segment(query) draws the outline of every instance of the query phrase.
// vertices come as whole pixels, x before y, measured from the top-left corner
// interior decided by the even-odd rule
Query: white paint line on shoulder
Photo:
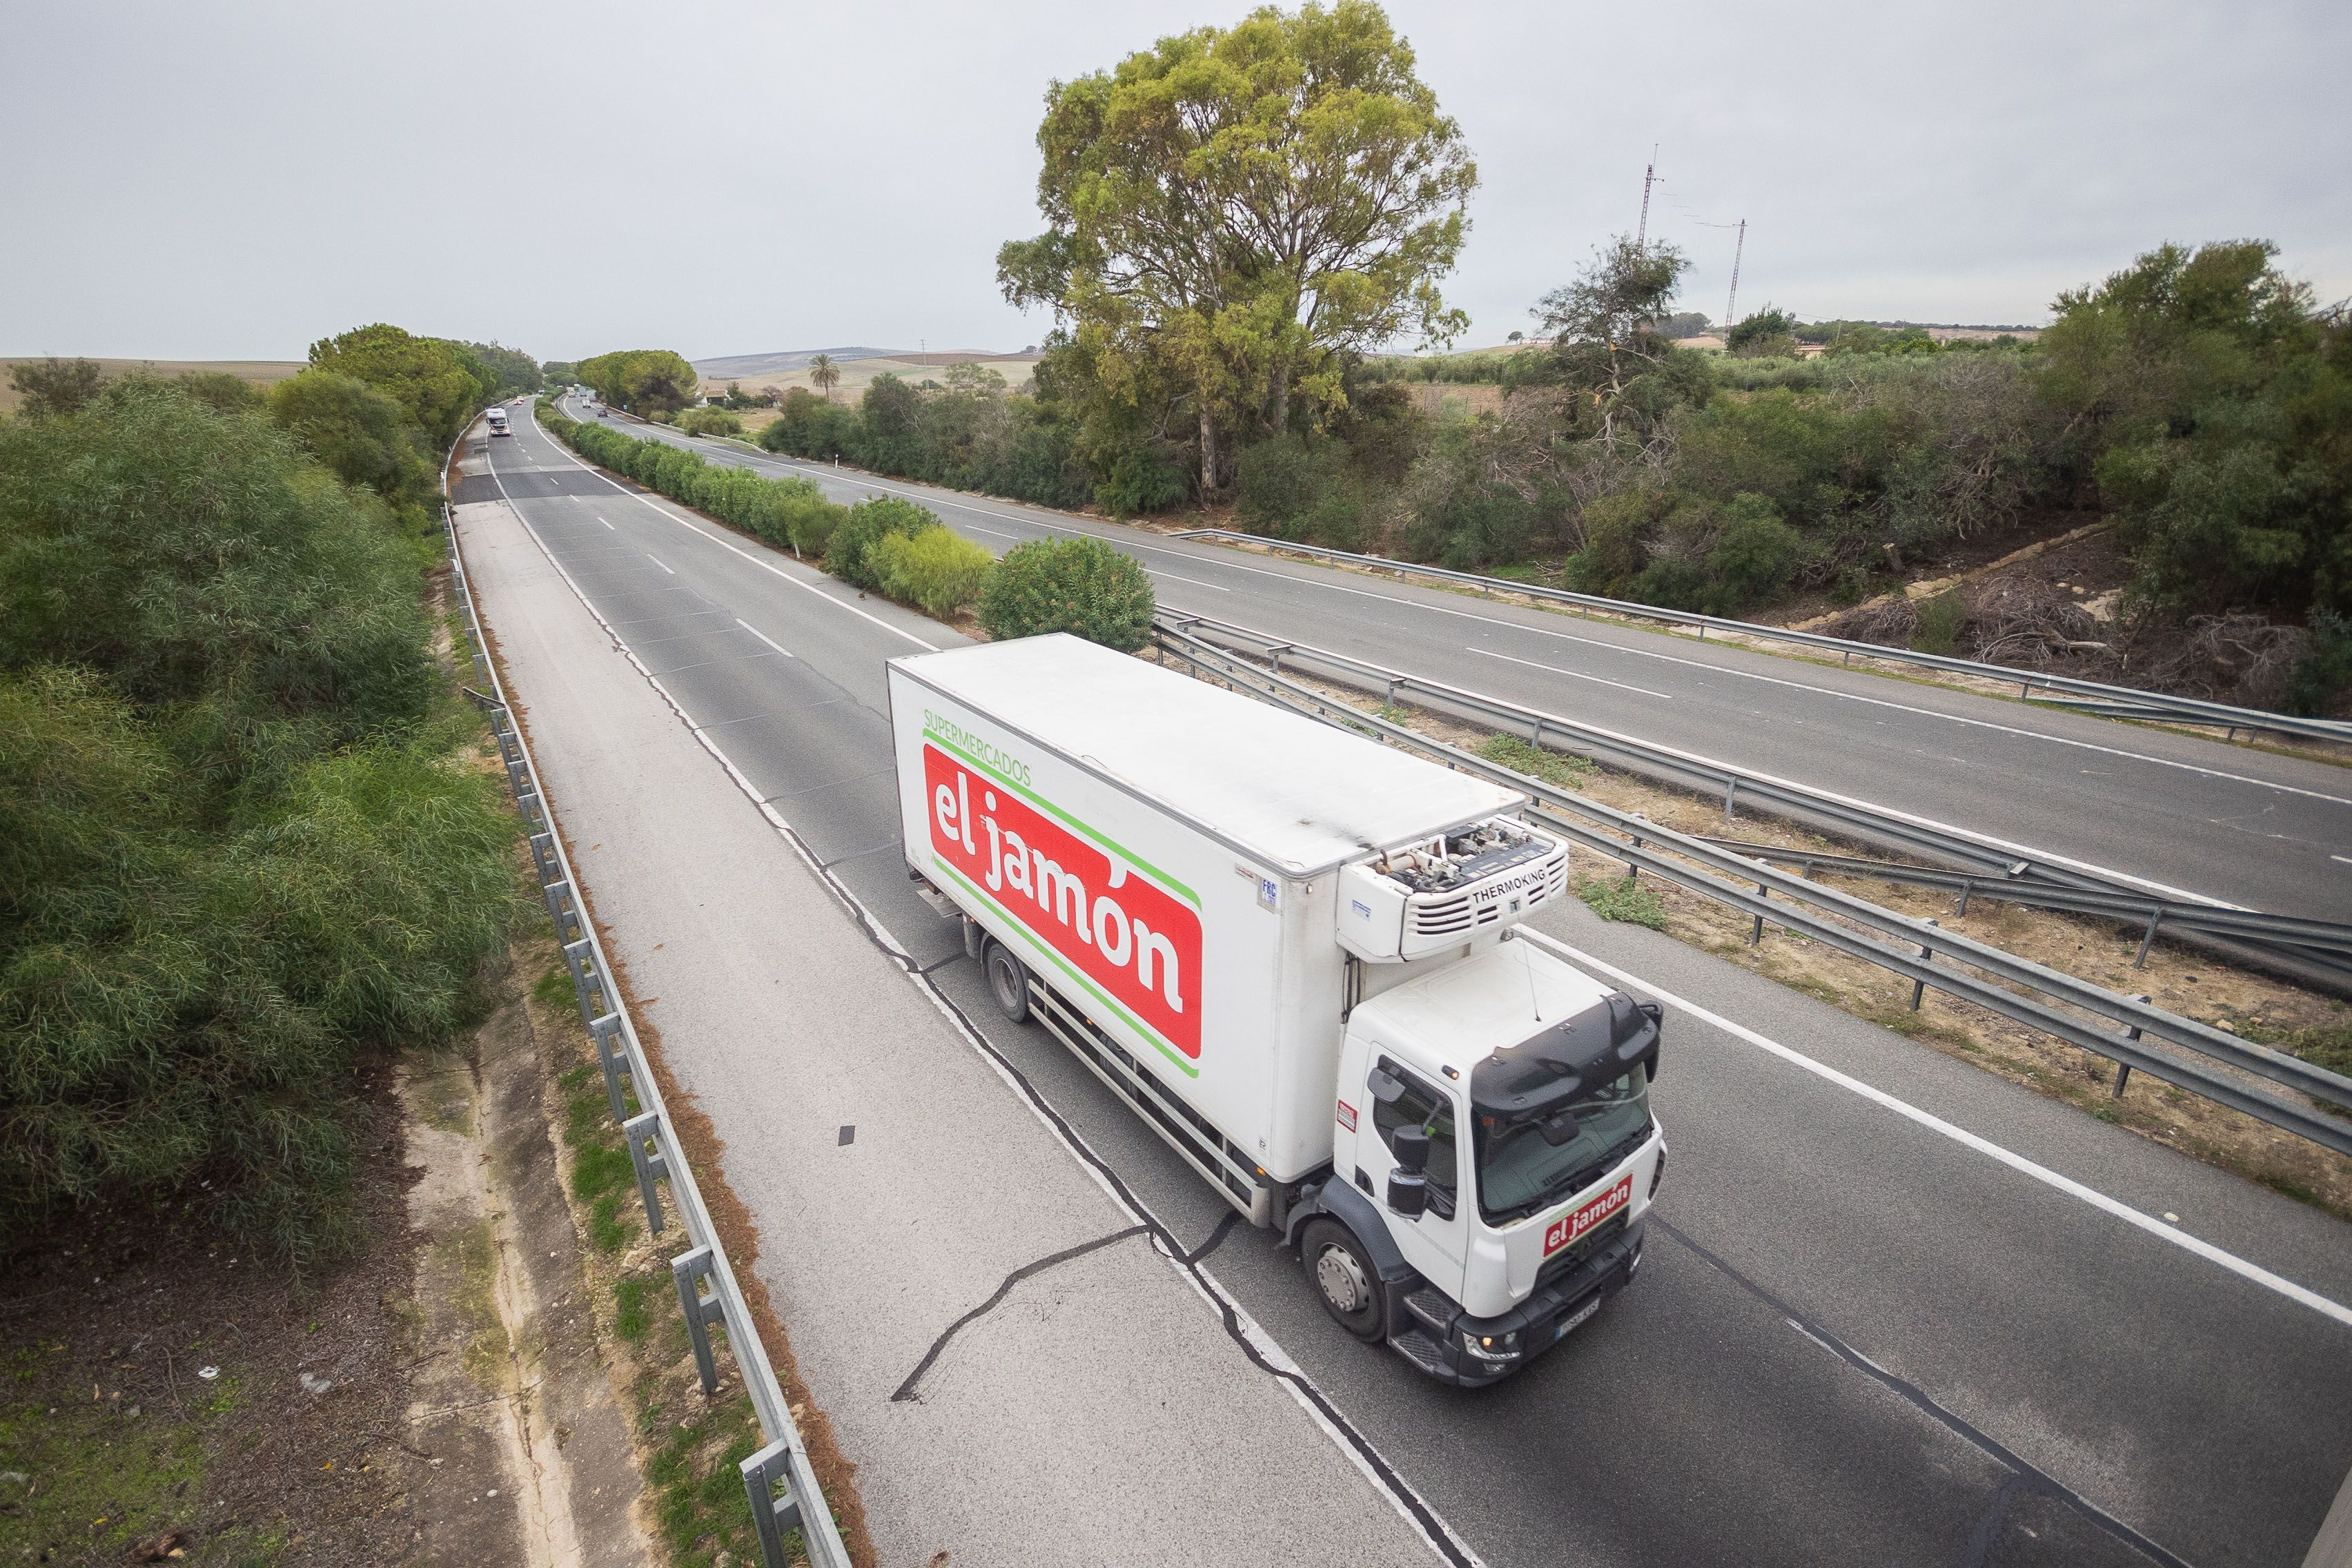
[[[788,658],[793,657],[789,650],[740,617],[736,617],[736,624],[777,652]]]
[[[2352,805],[2352,798],[2126,749],[1875,697],[1719,663],[1527,624],[1395,595],[1326,581],[1322,576],[1271,570],[1234,561],[1215,561],[1216,568],[1274,577],[1292,584],[1375,600],[1410,609],[1455,616],[1506,629],[1582,643],[1612,652],[1657,659],[1843,700],[1859,702],[2027,739],[2074,747],[2259,788],[2343,805]],[[859,475],[856,482],[940,507],[1021,522],[1035,529],[1097,538],[1130,552],[1168,555],[1203,565],[1212,564],[1198,552],[1180,551],[988,508]],[[847,477],[831,469],[772,458],[749,460],[842,481]]]
[[[1662,988],[1586,952],[1522,926],[1517,934],[1576,964],[1645,994],[1714,1027],[2134,1226],[2218,1265],[2255,1284],[2347,1326],[2352,1326],[2352,1309],[2239,1257],[1889,1093]]]
[[[847,603],[751,552],[675,514],[643,493],[631,491],[601,471],[565,450],[564,454],[573,466],[585,470],[622,493],[643,502],[665,519],[675,523],[841,609],[856,616],[928,651],[939,651],[938,646]]]
[[[658,558],[649,552],[646,552],[647,559],[652,561],[666,573],[674,575],[676,574],[675,570],[669,567]]]

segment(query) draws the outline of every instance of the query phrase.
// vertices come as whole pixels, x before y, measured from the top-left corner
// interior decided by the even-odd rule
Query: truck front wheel
[[[1027,970],[1001,942],[990,940],[982,960],[989,989],[1000,1010],[1009,1022],[1019,1024],[1027,1021],[1030,1011]]]
[[[1344,1225],[1329,1218],[1317,1218],[1308,1224],[1301,1238],[1301,1259],[1326,1309],[1336,1321],[1358,1338],[1377,1342],[1385,1337],[1384,1297],[1377,1272],[1358,1239]]]

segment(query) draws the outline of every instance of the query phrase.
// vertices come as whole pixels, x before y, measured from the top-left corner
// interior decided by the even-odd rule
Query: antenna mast
[[[1637,236],[1637,251],[1645,250],[1646,239],[1646,223],[1651,196],[1652,186],[1654,181],[1654,163],[1658,144],[1654,144],[1653,159],[1645,168],[1643,194]]]
[[[1731,279],[1729,298],[1727,307],[1727,316],[1724,329],[1727,334],[1736,323],[1736,301],[1741,257],[1744,252],[1744,236],[1746,221],[1743,217],[1738,224],[1738,232],[1735,253],[1735,265]]]

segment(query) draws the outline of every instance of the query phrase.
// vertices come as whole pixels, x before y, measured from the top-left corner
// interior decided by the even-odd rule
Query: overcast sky
[[[1036,230],[1034,131],[1047,82],[1106,67],[1164,33],[1239,18],[1242,0],[995,0],[991,4],[594,3],[118,5],[16,3],[0,54],[0,354],[299,359],[311,339],[373,320],[568,359],[619,347],[671,346],[693,357],[844,344],[1017,349],[1049,325],[1004,307],[992,284],[996,246]],[[1634,227],[1650,147],[1660,145],[1651,229],[1694,258],[1683,307],[1723,316],[1734,248],[1728,223],[1748,219],[1740,311],[1772,301],[1804,314],[1968,322],[2039,321],[2056,290],[2103,276],[2159,241],[2264,236],[2327,300],[2352,293],[2352,4],[2263,0],[2206,5],[1995,0],[1944,5],[1397,1],[1389,12],[1475,151],[1483,175],[1464,262],[1445,291],[1475,321],[1465,345],[1498,342],[1603,238]]]

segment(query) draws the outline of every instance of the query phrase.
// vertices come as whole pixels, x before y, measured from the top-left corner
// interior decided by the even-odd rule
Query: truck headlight
[[[1465,1353],[1489,1363],[1503,1363],[1518,1359],[1521,1354],[1519,1345],[1520,1334],[1516,1331],[1501,1335],[1481,1335],[1464,1331],[1463,1343]]]

